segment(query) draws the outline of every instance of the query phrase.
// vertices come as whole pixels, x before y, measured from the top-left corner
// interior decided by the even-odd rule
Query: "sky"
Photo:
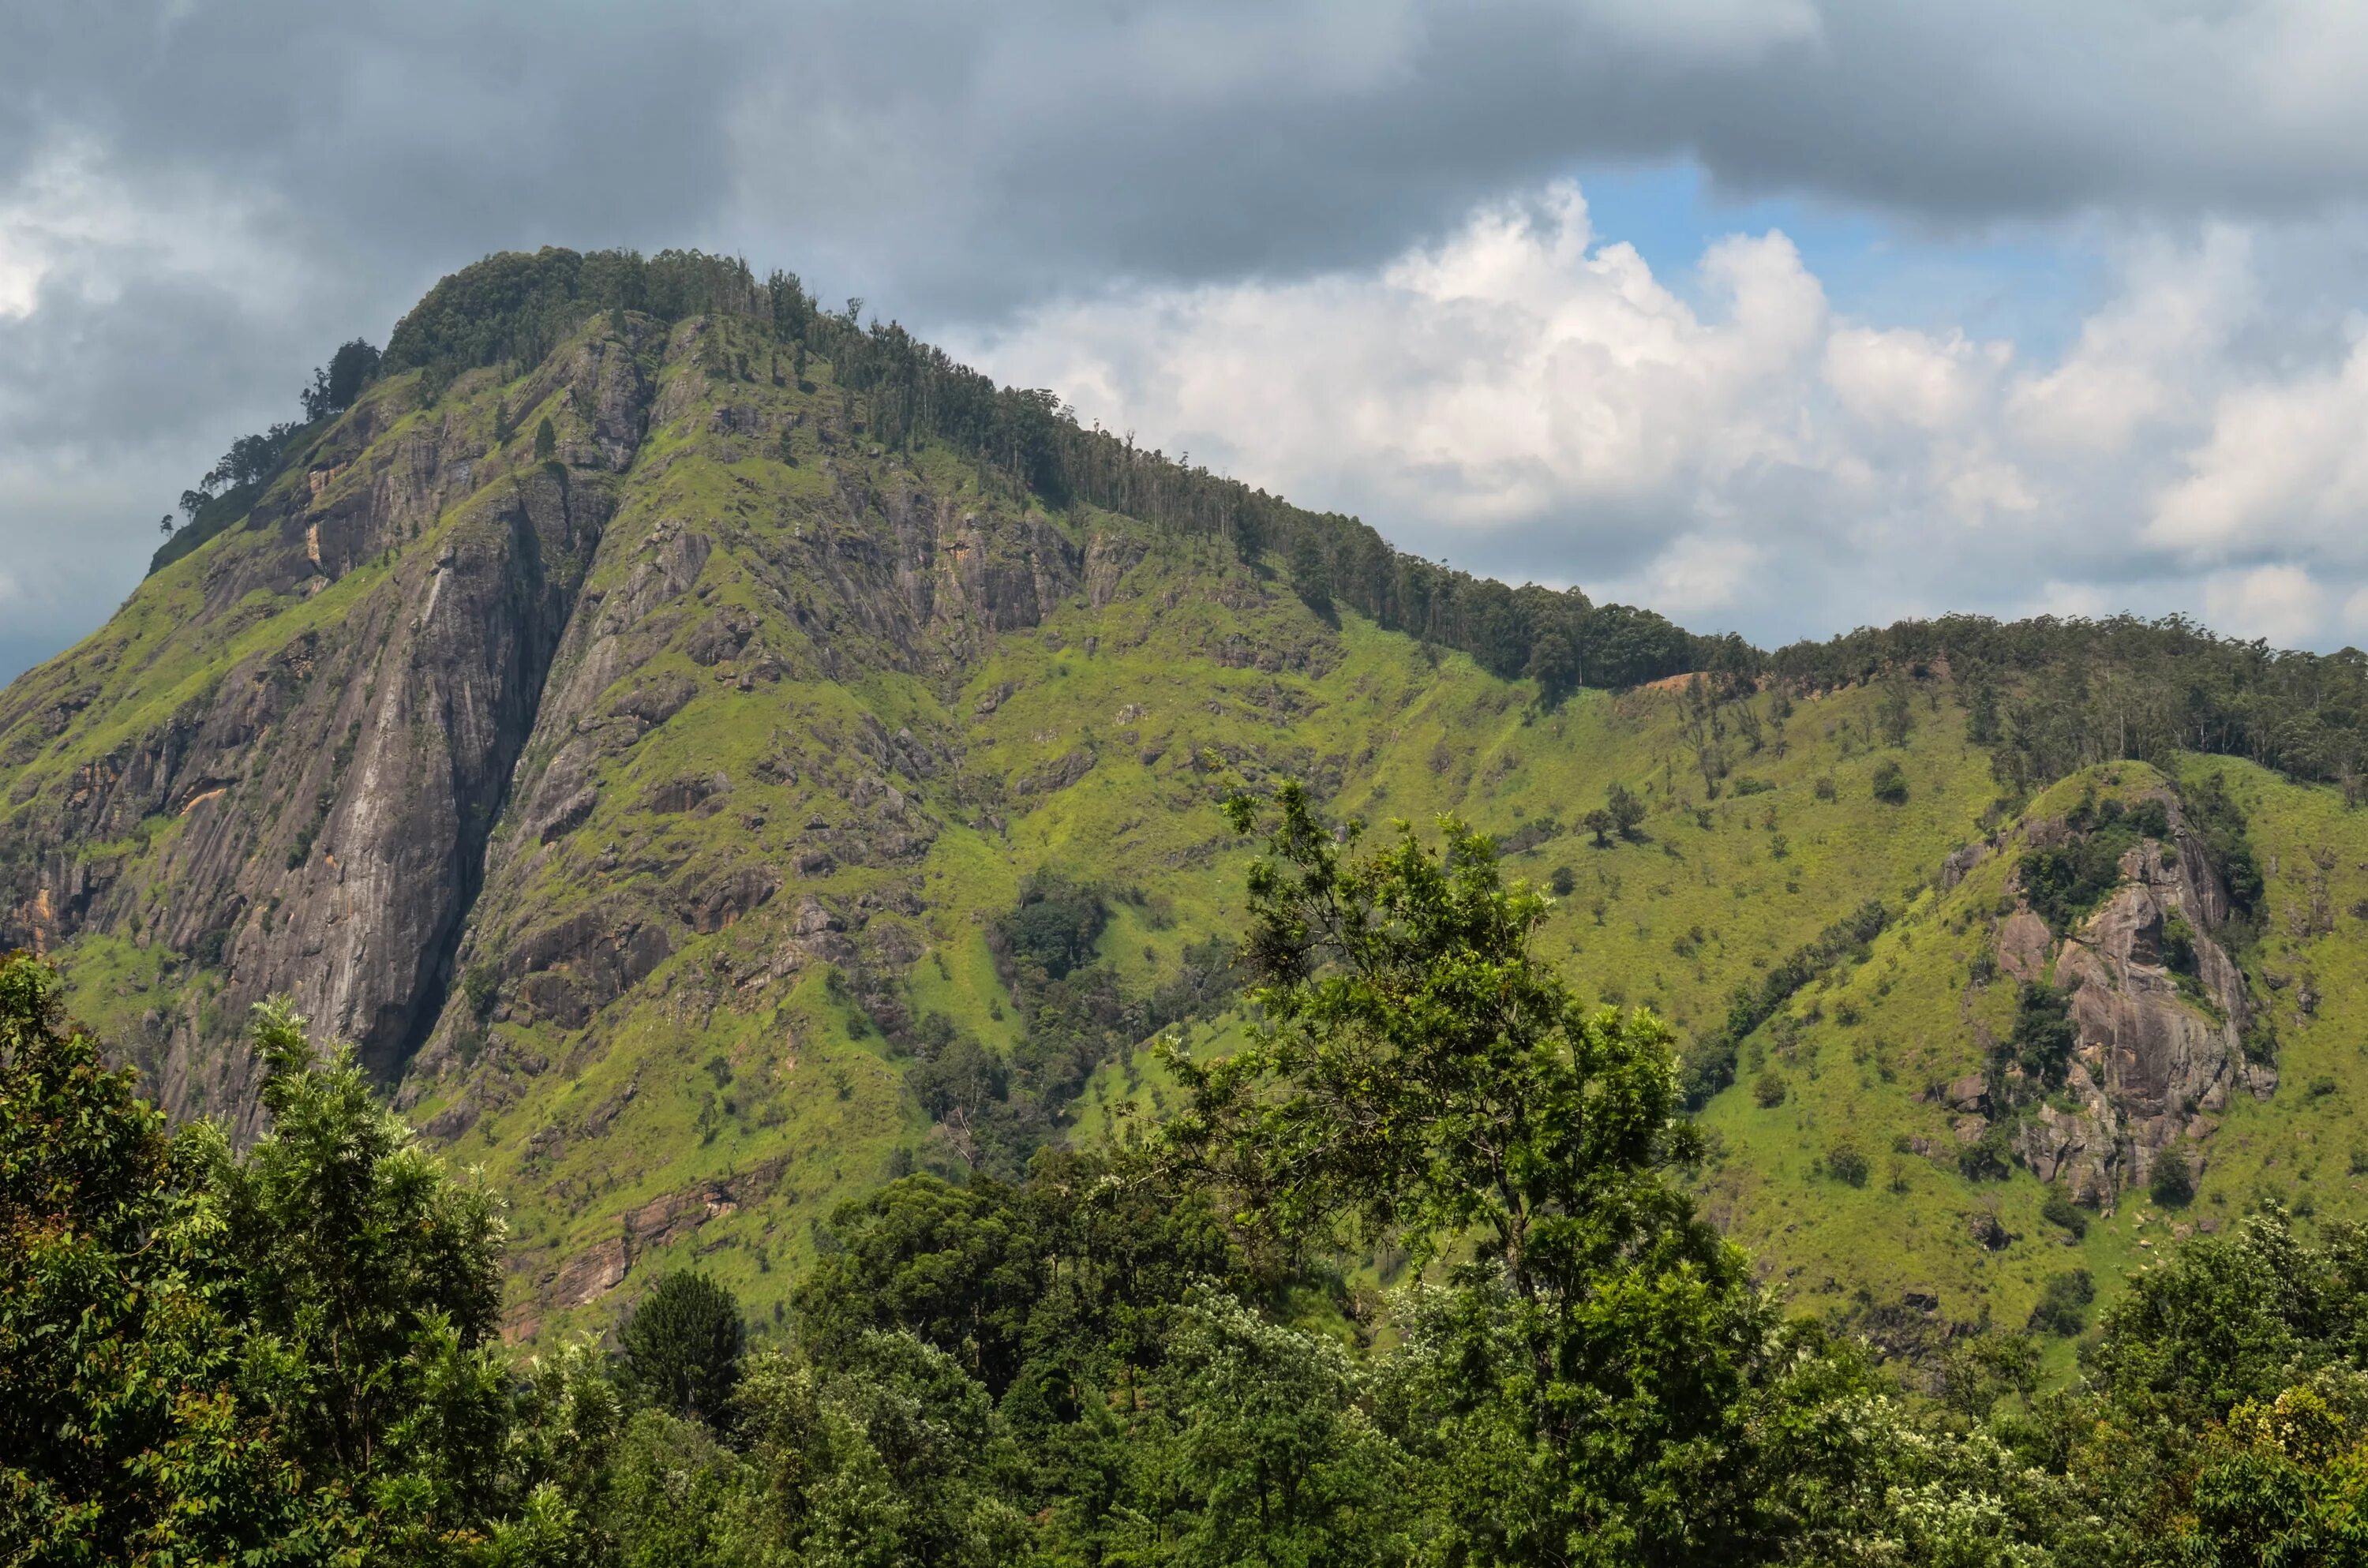
[[[1769,644],[1934,612],[2190,614],[2228,634],[2324,650],[2368,641],[2368,6],[2303,0],[672,0],[671,5],[445,0],[0,0],[0,677],[93,631],[137,582],[173,501],[236,436],[295,414],[297,388],[345,337],[377,341],[436,278],[503,247],[698,245],[796,270],[829,301],[853,296],[1009,382],[1054,388],[1080,415],[1319,508],[1357,513],[1403,548],[1508,579],[1578,586]]]

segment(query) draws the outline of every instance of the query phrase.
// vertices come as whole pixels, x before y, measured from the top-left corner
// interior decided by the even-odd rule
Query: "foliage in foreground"
[[[2078,1388],[2037,1397],[2033,1341],[1997,1333],[1950,1347],[1931,1392],[1910,1392],[1753,1286],[1746,1260],[1697,1216],[1675,1177],[1695,1151],[1665,1028],[1647,1014],[1582,1010],[1528,946],[1544,901],[1500,876],[1489,841],[1451,823],[1437,851],[1403,828],[1372,852],[1291,789],[1231,806],[1238,827],[1267,832],[1243,950],[1262,1024],[1247,1050],[1213,1063],[1171,1056],[1190,1099],[1171,1130],[1129,1152],[1042,1151],[1021,1180],[907,1178],[839,1211],[797,1297],[793,1335],[749,1351],[736,1302],[696,1275],[661,1279],[623,1329],[619,1361],[586,1344],[519,1362],[495,1344],[501,1230],[492,1201],[421,1150],[343,1052],[316,1053],[284,1005],[259,1008],[255,1034],[272,1131],[243,1154],[205,1123],[171,1132],[58,1009],[52,972],[22,955],[0,963],[0,1560],[10,1563],[1515,1564],[1732,1562],[1949,1565],[2348,1563],[2368,1549],[2368,1236],[2329,1226],[2314,1244],[2271,1210],[2141,1273],[2092,1335]],[[2073,1279],[2041,1332],[2079,1333],[2088,1282]],[[1350,1264],[1406,1259],[1408,1281],[1383,1299]]]

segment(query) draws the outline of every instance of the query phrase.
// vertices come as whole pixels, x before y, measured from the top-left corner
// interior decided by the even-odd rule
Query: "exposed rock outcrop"
[[[2024,982],[2047,978],[2067,994],[2078,1042],[2065,1085],[2055,1096],[2023,1108],[2014,1131],[2017,1156],[2044,1180],[2064,1182],[2078,1200],[2108,1206],[2119,1192],[2146,1182],[2164,1150],[2208,1141],[2233,1093],[2269,1096],[2277,1084],[2273,1066],[2247,1061],[2243,1043],[2252,1011],[2243,971],[2212,933],[2224,926],[2229,913],[2226,889],[2199,840],[2181,824],[2176,800],[2164,797],[2171,841],[2146,838],[2122,856],[2119,884],[2060,942],[2026,903],[2000,924],[1994,942],[2000,970]],[[2062,824],[2048,824],[2043,835],[2051,844],[2064,841]]]

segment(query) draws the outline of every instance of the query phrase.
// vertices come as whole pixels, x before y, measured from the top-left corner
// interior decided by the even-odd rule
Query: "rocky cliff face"
[[[299,454],[243,521],[160,570],[101,633],[0,696],[0,939],[61,958],[82,1011],[140,1065],[174,1115],[219,1114],[249,1136],[257,1116],[243,1033],[252,1002],[286,992],[323,1031],[346,1039],[435,1138],[516,1163],[584,1225],[518,1249],[529,1300],[579,1306],[620,1280],[635,1256],[768,1197],[868,1185],[875,1165],[818,1176],[810,1163],[903,1130],[911,1111],[876,1054],[850,1063],[845,1033],[898,1043],[915,1027],[914,966],[932,952],[947,1013],[1000,1021],[1000,982],[944,962],[1010,894],[1008,871],[952,890],[931,858],[951,826],[976,849],[1089,778],[1103,748],[1021,732],[1016,681],[976,682],[998,645],[1069,605],[1099,611],[1122,601],[1153,541],[1124,521],[1060,527],[1030,496],[963,462],[883,450],[823,363],[800,382],[752,351],[749,322],[600,316],[522,376],[476,370],[430,395],[416,374],[384,382]],[[1201,568],[1202,601],[1165,587],[1157,608],[1199,652],[1275,668],[1309,662],[1296,604],[1220,556]],[[701,1173],[719,1118],[739,1142],[807,1146]],[[685,1070],[709,1087],[705,1126],[676,1128]],[[1273,653],[1241,612],[1292,623]],[[973,756],[979,723],[1008,733],[984,767]],[[552,461],[522,435],[548,417],[558,438]],[[820,1096],[791,1080],[833,1057]],[[1189,787],[1174,804],[1198,814],[1208,790]]]
[[[362,404],[275,484],[237,535],[176,565],[136,616],[11,688],[0,711],[0,755],[16,774],[0,892],[0,940],[49,949],[87,936],[120,937],[196,959],[210,983],[141,1016],[132,1048],[176,1114],[212,1109],[251,1127],[244,1051],[222,1050],[250,1002],[280,992],[358,1045],[380,1073],[397,1069],[432,1020],[489,833],[618,492],[648,393],[625,343],[587,343],[541,369],[529,392],[581,408],[598,442],[579,468],[537,465],[490,447],[466,403],[421,413],[384,397]],[[108,707],[97,737],[64,722],[101,697]]]
[[[165,570],[105,634],[12,687],[0,705],[0,758],[14,777],[0,884],[0,942],[49,951],[118,937],[189,970],[176,997],[142,1011],[128,1045],[175,1114],[217,1111],[251,1131],[253,1100],[237,1041],[247,1004],[282,991],[391,1080],[433,1039],[428,1074],[450,1063],[458,965],[485,964],[502,1009],[580,1025],[667,957],[680,931],[721,930],[772,898],[782,858],[746,837],[709,856],[658,846],[637,826],[723,812],[749,785],[794,785],[814,769],[782,724],[818,718],[810,700],[789,699],[764,716],[775,744],[746,778],[710,766],[644,782],[632,761],[689,707],[798,692],[857,674],[955,681],[998,631],[1032,625],[1087,574],[1087,553],[1045,522],[999,499],[958,500],[863,441],[847,399],[716,373],[724,325],[602,320],[516,382],[480,371],[423,408],[412,385],[381,387],[277,480],[243,526]],[[824,728],[861,821],[800,825],[788,862],[811,873],[850,863],[908,863],[930,840],[934,820],[886,777],[928,778],[955,764],[957,745],[843,709]],[[498,444],[491,403],[564,430],[557,461],[538,462],[523,438]],[[627,883],[555,918],[535,895],[554,878],[587,873],[594,883]],[[777,458],[812,452],[763,488],[732,471],[759,450]],[[1104,596],[1122,568],[1106,549],[1091,566]],[[587,869],[583,846],[613,826],[617,834]],[[837,920],[801,939],[835,949]]]
[[[2184,824],[2175,797],[2156,793],[2171,828],[2168,839],[2144,838],[2119,859],[2119,881],[2098,907],[2058,940],[2032,908],[2017,873],[2006,884],[2017,905],[1997,928],[1994,951],[1999,971],[2021,982],[2047,982],[2068,993],[2077,1041],[2063,1092],[2028,1105],[2013,1136],[2018,1156],[2044,1181],[2063,1181],[2078,1201],[2109,1208],[2120,1191],[2148,1182],[2157,1159],[2200,1160],[2233,1093],[2269,1097],[2278,1082],[2272,1065],[2247,1061],[2244,1043],[2252,1011],[2245,976],[2215,936],[2230,918],[2227,893],[2201,841]],[[2024,845],[2044,846],[2063,841],[2068,831],[2060,821],[2026,824]],[[1994,1116],[2003,1113],[1997,1089],[1985,1085],[1961,1095]]]

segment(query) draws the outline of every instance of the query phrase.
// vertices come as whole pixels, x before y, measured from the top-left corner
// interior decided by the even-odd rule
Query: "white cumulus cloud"
[[[1597,232],[1578,187],[1554,182],[1521,199],[1484,204],[1451,233],[1371,270],[1186,289],[1139,288],[1047,305],[962,347],[1008,381],[1060,388],[1087,418],[1136,432],[1309,506],[1357,512],[1408,549],[1646,603],[1709,626],[1779,639],[1904,614],[1965,608],[2003,614],[2187,611],[2246,635],[2324,640],[2360,618],[2329,612],[2367,578],[2368,337],[2315,370],[2246,349],[2261,304],[2250,235],[2226,225],[2129,245],[2110,293],[2052,358],[1955,326],[1907,326],[1845,316],[1781,231],[1715,240],[1686,272],[1662,276],[1630,244]]]

